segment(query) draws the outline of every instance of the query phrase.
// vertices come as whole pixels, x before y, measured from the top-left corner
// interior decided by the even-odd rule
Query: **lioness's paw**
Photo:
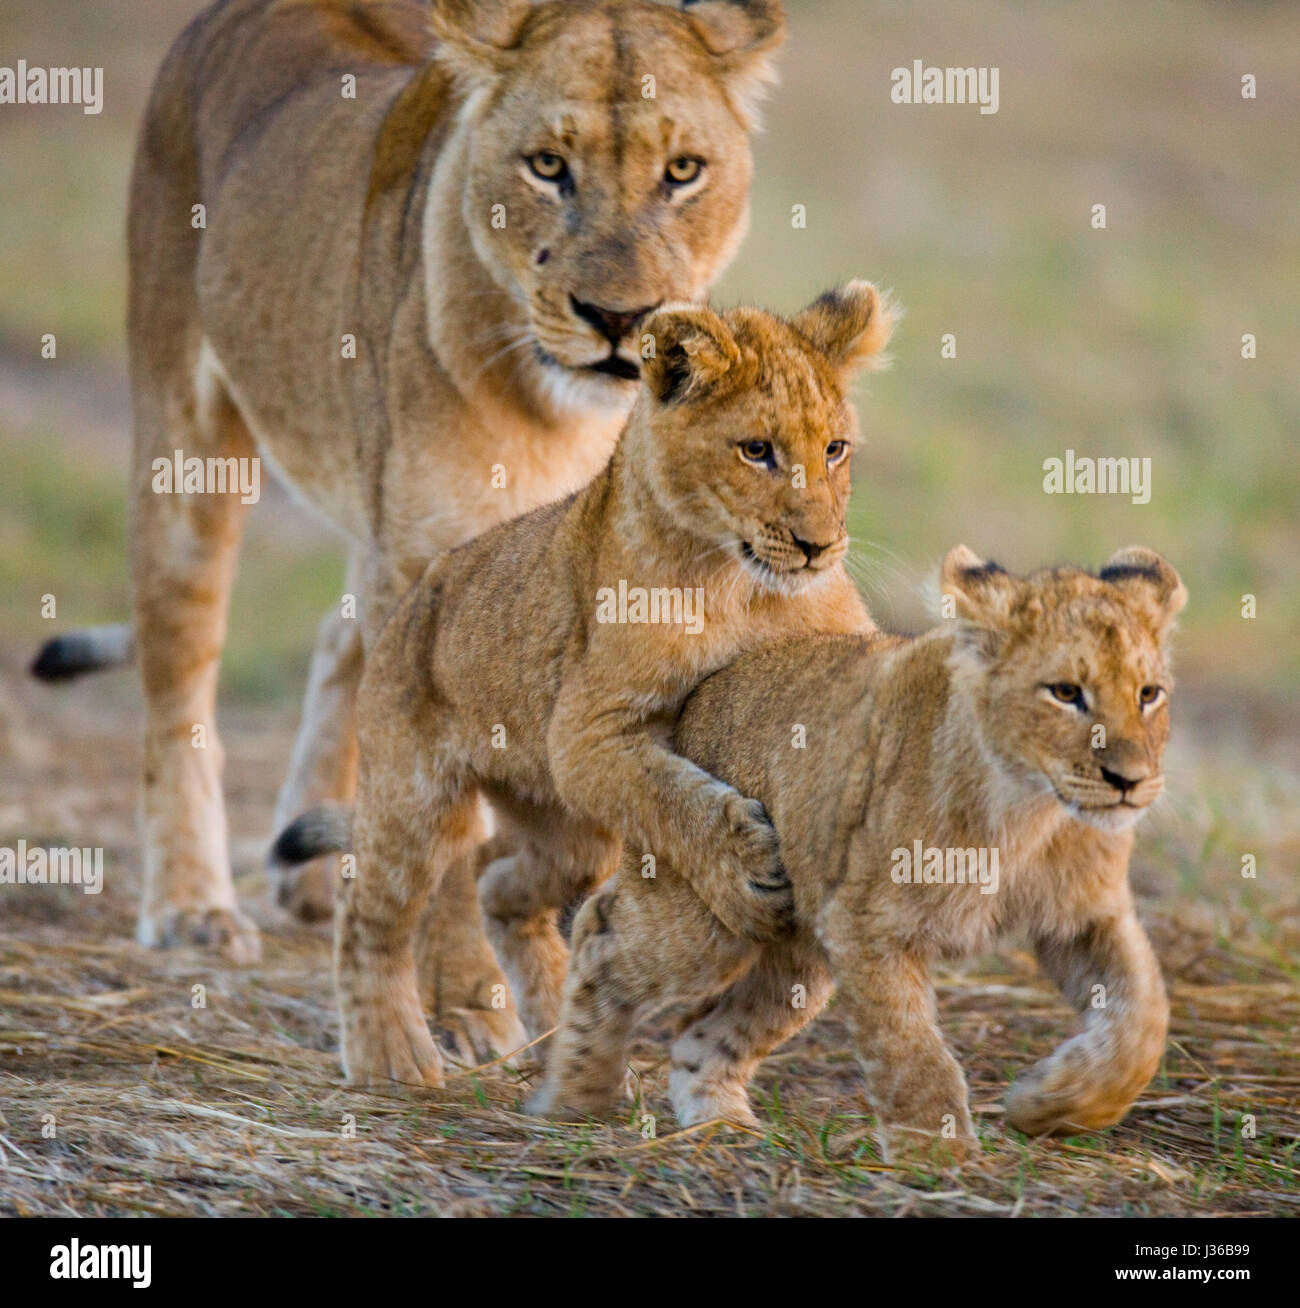
[[[166,948],[182,945],[194,945],[215,950],[226,960],[237,965],[251,965],[261,958],[261,940],[257,926],[237,908],[211,907],[188,908],[170,908],[152,918],[142,918],[139,929],[140,942],[156,948]]]
[[[340,875],[340,861],[336,855],[299,866],[287,866],[274,862],[269,865],[269,878],[274,886],[277,904],[299,921],[310,924],[330,920],[333,916],[336,884]]]
[[[724,801],[725,832],[711,855],[712,875],[706,898],[711,909],[731,932],[744,938],[763,942],[790,932],[794,921],[793,888],[781,860],[777,834],[761,802],[734,794]]]

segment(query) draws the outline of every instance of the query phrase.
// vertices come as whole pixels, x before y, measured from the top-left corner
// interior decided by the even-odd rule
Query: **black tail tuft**
[[[351,810],[334,805],[312,809],[297,818],[276,837],[272,852],[273,859],[282,865],[293,866],[310,861],[325,854],[349,852],[351,845]]]
[[[40,680],[53,683],[71,680],[84,674],[130,663],[134,653],[134,636],[130,625],[111,625],[71,631],[50,639],[41,649],[30,667],[31,675]]]

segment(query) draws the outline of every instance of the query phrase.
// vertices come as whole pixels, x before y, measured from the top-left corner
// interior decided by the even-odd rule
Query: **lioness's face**
[[[844,389],[850,373],[882,349],[889,333],[888,316],[872,286],[856,283],[826,296],[788,322],[756,309],[738,309],[720,316],[699,308],[667,309],[648,320],[647,331],[655,346],[655,358],[646,363],[646,384],[634,422],[640,442],[637,451],[664,516],[697,541],[700,558],[734,563],[761,588],[789,593],[815,583],[843,559],[849,545],[846,524],[852,451],[857,439],[857,420]]]
[[[1073,817],[1101,829],[1116,831],[1132,826],[1163,791],[1163,757],[1168,735],[1172,684],[1163,639],[1186,594],[1171,566],[1150,551],[1123,551],[1097,576],[1072,568],[1055,569],[1023,580],[990,574],[983,583],[986,594],[1001,589],[1003,602],[985,614],[986,681],[981,704],[988,746],[1002,759],[1051,790]]]
[[[747,129],[719,59],[706,48],[691,21],[675,10],[634,0],[630,4],[543,4],[529,20],[506,75],[498,76],[482,90],[469,141],[470,169],[463,209],[478,257],[521,309],[522,332],[498,345],[526,355],[554,396],[582,405],[631,403],[639,373],[642,319],[660,303],[700,296],[732,256],[745,231],[752,163]]]

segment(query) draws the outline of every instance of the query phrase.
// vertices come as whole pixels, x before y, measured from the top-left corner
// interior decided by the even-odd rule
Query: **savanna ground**
[[[1027,1142],[1000,1129],[1004,1085],[1069,1031],[1072,1017],[1016,945],[938,979],[943,1024],[968,1075],[986,1150],[954,1176],[895,1171],[881,1165],[836,1010],[766,1063],[758,1079],[763,1132],[676,1131],[666,1104],[662,1041],[649,1030],[634,1059],[659,1138],[643,1140],[631,1105],[624,1124],[539,1124],[519,1115],[520,1075],[499,1068],[457,1073],[446,1090],[420,1101],[348,1091],[337,1076],[327,930],[291,924],[270,903],[260,865],[316,623],[341,586],[339,551],[326,533],[276,491],[251,516],[222,680],[227,789],[239,890],[265,933],[265,962],[237,972],[191,950],[155,955],[129,943],[138,873],[134,813],[140,704],[130,673],[51,691],[25,679],[26,661],[53,630],[126,615],[123,498],[128,420],[124,395],[122,214],[132,135],[157,59],[196,3],[168,0],[86,6],[67,0],[9,0],[0,16],[0,63],[103,64],[106,111],[0,109],[0,844],[103,846],[106,890],[0,889],[0,1213],[1293,1214],[1300,1210],[1300,984],[1300,772],[1297,400],[1295,157],[1300,125],[1292,13],[1286,5],[794,2],[784,78],[758,149],[753,231],[719,297],[792,308],[838,277],[864,274],[893,287],[908,308],[891,372],[875,379],[861,406],[867,442],[856,469],[856,569],[883,622],[916,623],[923,575],[959,539],[1016,567],[1067,559],[1096,563],[1131,540],[1166,551],[1193,593],[1182,627],[1168,798],[1141,829],[1133,878],[1174,999],[1166,1065],[1121,1128],[1062,1141]],[[889,71],[920,56],[928,63],[1000,66],[1000,112],[890,105]],[[1152,458],[1152,502],[1042,494],[1042,460],[1065,452]],[[1259,99],[1240,99],[1241,74],[1258,77]],[[57,334],[57,360],[38,357],[44,332]],[[957,335],[958,358],[939,358],[943,332]],[[1087,222],[1096,202],[1109,207],[1105,232]],[[1242,333],[1257,335],[1258,358],[1240,358]],[[807,229],[790,227],[793,204],[807,206]]]

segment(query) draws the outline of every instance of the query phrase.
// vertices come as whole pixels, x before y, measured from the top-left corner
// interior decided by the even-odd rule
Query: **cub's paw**
[[[1074,1074],[1048,1060],[1029,1069],[1008,1090],[1005,1100],[1005,1123],[1027,1135],[1057,1134],[1102,1129],[1118,1122],[1126,1113],[1137,1092],[1129,1087],[1090,1086]]]
[[[502,1059],[505,1066],[512,1069],[538,1060],[537,1049],[532,1049],[516,1056],[516,1052],[528,1043],[528,1035],[513,1008],[502,1010],[478,1008],[455,1008],[446,1013],[437,1023],[439,1041],[460,1061],[468,1065],[478,1065]]]
[[[590,1090],[570,1088],[562,1093],[547,1082],[524,1102],[521,1110],[528,1115],[556,1119],[567,1119],[608,1115],[615,1106],[609,1096],[598,1094]]]
[[[234,964],[244,966],[258,962],[261,956],[261,940],[257,926],[237,908],[215,907],[194,907],[190,908],[169,908],[154,917],[141,919],[138,934],[141,943],[157,948],[168,948],[180,945],[194,945],[214,950],[224,959]]]
[[[887,1162],[896,1166],[934,1167],[945,1168],[956,1166],[978,1156],[980,1152],[979,1140],[973,1132],[961,1131],[952,1136],[902,1124],[889,1124],[879,1133],[883,1156]]]
[[[710,851],[710,875],[701,892],[712,911],[734,935],[757,941],[767,941],[789,933],[794,925],[794,890],[781,861],[777,834],[761,802],[733,793],[723,803],[724,830],[716,847]]]
[[[439,1088],[443,1083],[443,1060],[429,1032],[413,982],[385,984],[372,974],[347,993],[345,979],[340,984],[344,992],[341,1055],[347,1082],[360,1086],[381,1086],[394,1082],[413,1088]]]
[[[679,1126],[684,1128],[712,1121],[724,1121],[741,1128],[761,1129],[761,1123],[752,1108],[745,1087],[706,1087],[690,1084],[686,1074],[675,1068],[670,1075],[670,1097]]]

